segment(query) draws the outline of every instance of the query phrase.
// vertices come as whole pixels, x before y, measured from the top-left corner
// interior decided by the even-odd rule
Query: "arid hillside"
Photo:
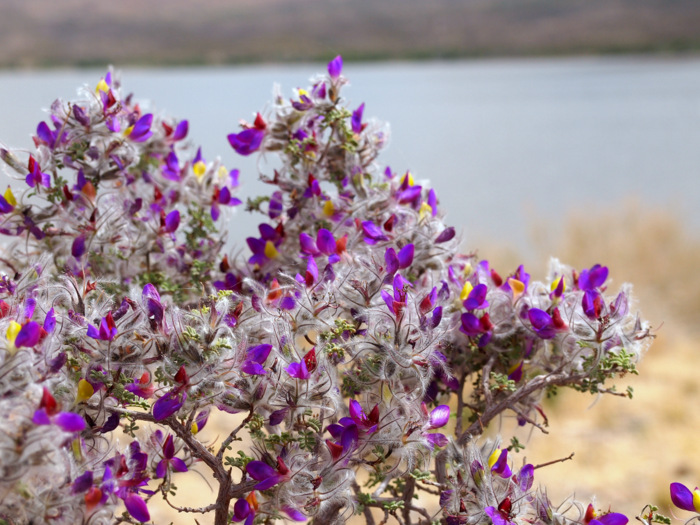
[[[35,0],[31,2],[0,0],[0,67],[80,66],[110,63],[159,65],[236,63],[258,61],[278,62],[325,59],[340,52],[348,59],[426,58],[680,51],[700,48],[700,4],[692,0],[434,0],[427,2],[420,0],[204,0],[197,2],[182,0],[165,0],[104,2]]]

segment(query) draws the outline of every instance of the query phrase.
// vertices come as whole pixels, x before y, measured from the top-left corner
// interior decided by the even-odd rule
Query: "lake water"
[[[461,228],[467,246],[485,240],[524,249],[533,217],[556,226],[572,210],[589,210],[592,214],[618,204],[631,195],[652,206],[670,208],[697,230],[700,226],[700,58],[662,58],[626,57],[365,64],[347,64],[344,72],[352,84],[344,93],[354,107],[365,101],[365,114],[391,123],[390,145],[380,160],[398,172],[410,169],[417,179],[431,179],[451,223]],[[237,157],[228,144],[225,135],[237,130],[238,120],[266,107],[276,81],[290,97],[294,88],[306,86],[308,78],[325,69],[325,65],[292,65],[183,69],[125,69],[122,73],[123,86],[139,99],[152,101],[150,108],[190,120],[190,138],[203,146],[204,157],[220,155],[228,166],[241,168],[244,196],[259,194],[269,189],[257,181],[257,167],[253,160]],[[57,96],[68,98],[83,84],[95,85],[104,71],[0,72],[0,143],[26,148],[43,112]],[[232,239],[239,241],[254,233],[258,219],[238,212],[230,226]]]

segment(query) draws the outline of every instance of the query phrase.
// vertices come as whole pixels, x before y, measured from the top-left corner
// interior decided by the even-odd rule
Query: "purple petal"
[[[412,243],[405,246],[399,251],[398,256],[399,266],[402,270],[408,267],[412,264],[414,256],[414,244]]]
[[[17,335],[14,343],[16,347],[33,347],[38,343],[41,335],[41,327],[37,322],[31,321],[23,326]]]
[[[398,271],[399,267],[399,261],[398,257],[394,248],[391,247],[386,250],[385,254],[386,270],[389,275],[392,275]]]
[[[332,233],[328,230],[322,227],[317,234],[316,244],[319,250],[326,255],[330,255],[336,253],[336,241]]]
[[[236,152],[243,156],[247,156],[258,150],[262,142],[265,132],[262,130],[255,128],[247,129],[237,134],[231,134],[227,137],[230,144]]]
[[[242,364],[241,371],[250,375],[266,375],[267,371],[263,367],[261,364],[251,361],[247,361]]]
[[[355,423],[361,424],[367,420],[367,417],[364,412],[362,408],[360,403],[353,399],[349,403],[349,410],[350,416]]]
[[[493,525],[508,525],[509,523],[501,514],[497,509],[492,506],[490,506],[484,509],[485,513],[490,517]]]
[[[76,478],[73,483],[70,491],[74,494],[81,493],[86,491],[92,486],[93,482],[93,471],[87,471]]]
[[[434,429],[442,427],[449,421],[450,413],[450,409],[448,405],[440,405],[431,411],[429,418],[430,422],[429,429]]]
[[[48,425],[52,423],[45,409],[41,407],[41,409],[36,410],[32,418],[32,422],[37,425]]]
[[[382,290],[381,292],[381,296],[385,302],[390,311],[395,314],[396,313],[394,309],[394,299],[386,290]]]
[[[302,232],[299,237],[300,241],[301,251],[306,254],[311,255],[317,255],[320,253],[314,240],[311,236],[307,234]]]
[[[78,122],[84,126],[89,126],[90,122],[89,118],[81,107],[77,105],[73,105],[73,112],[74,116]]]
[[[342,57],[339,55],[332,60],[328,63],[328,72],[331,78],[335,79],[339,77],[342,71],[343,63]]]
[[[435,243],[441,243],[446,242],[450,240],[455,237],[456,233],[454,227],[448,227],[440,233],[436,239],[435,238]]]
[[[187,397],[185,392],[180,393],[176,390],[172,390],[156,401],[153,406],[153,416],[156,421],[162,420],[177,412],[183,405]]]
[[[0,213],[4,213],[2,214],[8,213],[14,210],[14,206],[8,203],[6,199],[1,195],[0,196]]]
[[[340,437],[341,444],[345,452],[349,451],[354,449],[357,442],[359,438],[359,431],[356,425],[352,424],[343,430]]]
[[[465,309],[469,310],[485,308],[489,306],[488,302],[485,300],[488,290],[487,285],[483,284],[479,284],[471,291],[467,299],[463,303]]]
[[[272,412],[269,417],[269,426],[275,426],[279,424],[284,420],[289,409],[288,408],[285,408]]]
[[[372,241],[386,240],[387,236],[383,234],[380,228],[375,224],[371,221],[362,221],[362,227],[363,231],[366,237],[365,240],[369,244],[374,244],[366,240],[369,239]]]
[[[47,313],[43,325],[44,330],[48,333],[50,333],[54,330],[56,323],[54,308],[51,308]]]
[[[293,520],[299,522],[307,521],[307,517],[303,513],[296,509],[292,507],[286,505],[282,507],[283,512],[289,516]]]
[[[364,108],[364,103],[363,103],[352,113],[351,122],[352,131],[359,134],[362,130],[362,119]]]
[[[49,127],[46,123],[42,121],[39,124],[37,128],[37,135],[40,140],[48,144],[51,149],[53,149],[55,140],[54,136]]]
[[[81,235],[75,238],[72,244],[71,249],[71,253],[74,258],[78,259],[84,254],[86,249],[85,244],[85,237]]]
[[[248,502],[244,499],[238,499],[234,506],[234,515],[233,520],[237,522],[241,521],[247,517],[250,513],[250,506]]]
[[[258,481],[262,481],[278,475],[277,471],[266,463],[262,461],[255,460],[250,462],[246,466],[246,470],[249,475],[254,479]]]
[[[296,304],[296,302],[294,298],[290,296],[283,297],[279,305],[281,309],[287,310],[291,310],[295,308]]]
[[[532,487],[534,479],[534,466],[531,464],[525,464],[519,472],[518,477],[519,484],[521,491],[526,492]]]
[[[188,121],[183,119],[177,126],[173,134],[172,138],[175,142],[183,139],[187,136],[188,130]]]
[[[188,470],[187,466],[183,460],[179,458],[175,457],[170,460],[170,464],[175,472],[187,472]]]
[[[165,221],[165,231],[169,233],[175,232],[179,226],[180,222],[180,212],[177,210],[173,210],[166,216]]]
[[[695,508],[693,504],[693,494],[689,489],[680,483],[675,482],[670,484],[670,493],[673,504],[680,509],[691,511],[695,511]]]
[[[528,317],[536,333],[543,339],[551,339],[557,334],[551,316],[541,309],[533,308],[528,309]]]
[[[447,437],[440,433],[429,434],[425,435],[425,437],[431,447],[431,448],[438,447],[443,447],[447,445],[449,441]]]
[[[150,520],[150,515],[146,503],[141,497],[134,493],[129,493],[124,499],[125,506],[130,515],[139,522],[146,522]]]
[[[70,412],[61,412],[54,417],[54,423],[67,432],[78,432],[83,430],[87,427],[85,421],[81,415]]]
[[[263,345],[258,345],[247,350],[247,360],[252,361],[256,363],[263,364],[266,360],[270,353],[272,349],[272,345],[268,344],[261,344]]]
[[[306,380],[310,378],[310,374],[308,370],[307,366],[304,360],[299,363],[292,363],[287,367],[285,369],[289,374],[292,377],[299,379]]]
[[[134,124],[129,137],[132,141],[137,142],[143,142],[152,136],[154,134],[150,130],[151,125],[153,121],[153,114],[145,114]]]
[[[626,525],[629,520],[625,515],[620,513],[611,512],[596,519],[604,525]]]
[[[157,464],[156,469],[156,478],[165,478],[167,474],[168,466],[168,462],[165,458]]]

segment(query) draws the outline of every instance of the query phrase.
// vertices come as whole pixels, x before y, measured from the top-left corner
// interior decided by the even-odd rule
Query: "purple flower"
[[[273,468],[263,461],[251,461],[246,466],[246,472],[254,479],[259,482],[253,489],[262,491],[266,490],[280,483],[289,479],[289,471],[282,459],[278,456],[277,460],[278,464],[277,469]]]
[[[156,468],[156,478],[165,478],[169,470],[171,469],[177,472],[185,472],[188,470],[184,461],[178,458],[174,457],[175,452],[173,436],[170,433],[163,444],[163,459],[158,464]]]
[[[103,317],[99,328],[99,330],[91,324],[88,325],[87,336],[99,340],[112,341],[117,334],[117,329],[111,312],[109,312],[106,317]]]
[[[486,297],[488,290],[487,285],[483,284],[479,284],[471,290],[467,298],[463,303],[466,310],[484,309],[488,307],[489,305],[488,301],[486,301]]]
[[[57,402],[45,386],[39,408],[35,412],[31,421],[37,425],[44,425],[55,424],[67,432],[80,432],[86,428],[86,423],[82,416],[76,413],[59,411]]]
[[[388,238],[374,222],[370,221],[363,221],[361,224],[363,232],[365,236],[364,241],[368,244],[373,245],[377,243],[378,241],[387,240]]]
[[[513,474],[508,464],[507,457],[507,449],[495,449],[489,458],[488,462],[491,469],[491,472],[505,479],[509,478]]]
[[[174,210],[167,214],[164,220],[164,232],[173,234],[178,228],[180,223],[180,213],[178,210]]]
[[[590,290],[592,291],[602,286],[608,277],[608,268],[599,264],[596,264],[589,269],[582,270],[578,280],[578,285],[581,290]]]
[[[150,138],[154,133],[150,130],[153,120],[153,114],[149,114],[143,115],[134,125],[127,129],[126,133],[130,140],[134,142],[143,142]]]
[[[285,369],[290,376],[298,379],[307,380],[311,377],[311,375],[304,360],[300,362],[293,362],[287,367]]]
[[[456,233],[454,227],[448,227],[439,234],[435,241],[436,244],[443,243],[448,241],[455,237]]]
[[[156,421],[160,421],[176,413],[184,404],[187,398],[187,394],[180,386],[167,393],[155,402],[153,406],[153,416]]]
[[[86,240],[84,235],[79,235],[81,236],[76,237],[73,242],[71,248],[71,252],[72,256],[76,259],[80,259],[81,256],[85,253],[86,249]]]
[[[17,347],[27,347],[29,348],[35,346],[40,340],[42,333],[42,327],[37,322],[31,321],[23,326],[15,338],[14,345]]]
[[[339,55],[332,60],[328,63],[328,70],[329,76],[333,79],[337,79],[340,75],[342,71],[343,63],[342,57]]]
[[[262,344],[249,348],[247,351],[247,356],[241,368],[242,371],[250,375],[264,375],[267,373],[262,365],[266,360],[272,349],[272,345],[268,344]]]
[[[551,339],[555,337],[557,333],[557,328],[552,317],[546,312],[540,309],[534,308],[530,308],[528,311],[528,317],[533,329],[538,336],[543,339]]]
[[[686,486],[680,483],[675,482],[670,484],[670,493],[673,504],[677,507],[684,510],[700,513],[700,490],[696,488],[692,493]]]
[[[265,134],[265,129],[249,128],[237,134],[228,134],[228,140],[230,144],[237,153],[244,156],[248,156],[259,149]]]
[[[352,131],[357,134],[361,133],[364,127],[362,123],[362,118],[365,104],[363,103],[352,113],[351,122]]]

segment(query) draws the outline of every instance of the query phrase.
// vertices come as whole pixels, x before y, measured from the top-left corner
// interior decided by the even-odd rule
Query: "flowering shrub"
[[[373,510],[402,524],[562,524],[625,525],[627,517],[570,500],[567,513],[534,484],[536,466],[514,462],[520,443],[482,438],[492,420],[510,413],[521,426],[547,427],[541,397],[563,387],[596,394],[618,394],[607,380],[632,372],[651,338],[648,325],[630,310],[630,287],[610,294],[607,267],[598,265],[578,271],[552,260],[547,282],[534,281],[522,266],[503,274],[473,254],[460,254],[455,228],[445,224],[436,193],[427,184],[378,164],[378,155],[387,138],[385,128],[342,102],[342,60],[338,56],[308,90],[299,90],[292,101],[277,95],[273,108],[227,138],[239,155],[278,155],[279,167],[262,178],[272,187],[271,194],[247,201],[246,210],[262,215],[258,232],[247,239],[249,253],[239,258],[224,255],[224,224],[235,227],[228,211],[242,204],[235,196],[239,174],[187,144],[188,122],[144,113],[111,72],[77,102],[56,101],[34,136],[35,150],[27,156],[1,149],[2,158],[25,188],[21,193],[9,186],[0,199],[0,232],[12,240],[1,261],[4,268],[0,283],[0,413],[4,422],[0,438],[0,522],[66,524],[150,521],[149,503],[172,496],[174,480],[197,465],[212,472],[219,487],[207,508],[175,508],[188,513],[213,513],[215,524],[313,520],[317,524],[341,523],[358,513],[374,524]],[[220,442],[202,442],[198,436],[212,414],[241,414]],[[674,485],[674,503],[695,511],[695,495]],[[439,513],[429,511],[423,494],[439,497]]]

